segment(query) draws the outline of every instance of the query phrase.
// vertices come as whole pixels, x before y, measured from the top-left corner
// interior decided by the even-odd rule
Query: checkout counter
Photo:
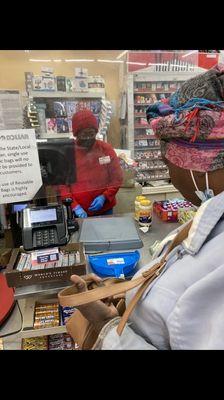
[[[66,332],[66,328],[64,325],[50,328],[34,329],[33,325],[35,302],[48,299],[52,301],[57,299],[57,293],[62,289],[70,285],[71,281],[62,281],[49,283],[32,284],[15,288],[14,297],[18,302],[20,310],[16,306],[8,320],[0,328],[0,336],[9,334],[12,332],[20,331],[17,334],[3,338],[4,348],[7,349],[10,343],[10,348],[21,349],[21,340],[24,338],[48,335]],[[85,220],[81,219],[77,220],[79,225],[79,230],[76,230],[71,217],[67,219],[67,223],[65,231],[63,231],[64,224],[63,217],[60,212],[60,208],[57,204],[53,210],[51,206],[43,212],[41,209],[41,196],[39,196],[39,204],[36,204],[36,210],[24,212],[24,217],[23,226],[26,230],[28,236],[24,238],[24,229],[22,231],[23,242],[24,248],[28,250],[38,248],[40,243],[48,243],[55,240],[55,248],[60,243],[58,239],[60,235],[63,246],[63,238],[67,238],[70,231],[69,243],[74,243],[79,241],[80,231],[82,232],[82,224],[85,224]],[[75,169],[69,170],[69,168],[75,164],[71,157],[74,155],[73,143],[67,143],[66,140],[63,146],[60,141],[49,141],[49,143],[40,143],[40,161],[45,173],[42,177],[45,185],[51,185],[72,184],[75,178]],[[129,237],[129,242],[126,240],[130,234],[128,226],[123,225],[118,231],[124,239],[116,249],[112,246],[106,248],[102,248],[103,253],[109,253],[119,251],[128,251],[134,249],[138,249],[140,254],[140,259],[136,268],[144,267],[150,262],[151,258],[149,248],[156,240],[160,241],[170,232],[177,227],[178,223],[164,223],[155,215],[153,215],[152,225],[147,233],[143,233],[138,229],[138,225],[134,220],[134,213],[129,214],[116,214],[112,216],[102,217],[111,219],[114,221],[116,217],[129,217],[129,222],[136,226],[139,238],[139,248],[136,244],[132,246],[130,244],[133,238]],[[45,223],[46,216],[48,223],[52,217],[52,225],[47,231],[43,232],[40,223]],[[32,236],[32,243],[30,240],[29,230],[32,224],[35,225],[35,235]],[[88,250],[88,254],[96,254],[93,243]],[[40,206],[39,213],[41,212],[42,216],[42,222],[37,218],[38,210],[38,206]],[[16,236],[18,233],[16,229],[16,220],[14,215],[13,224]],[[92,272],[87,258],[87,273]],[[56,215],[58,224],[56,233],[54,229]],[[69,204],[67,204],[67,217],[69,216]],[[62,163],[67,159],[67,167]],[[116,231],[112,236],[116,239]],[[18,241],[22,238],[18,234]],[[101,217],[97,217],[100,223]],[[98,235],[95,240],[98,242]],[[15,245],[11,247],[19,247]]]
[[[22,330],[17,334],[3,339],[4,349],[10,348],[21,349],[21,338],[66,332],[65,326],[61,326],[52,328],[38,329],[32,329],[34,306],[37,300],[50,298],[54,299],[57,298],[57,293],[62,289],[70,285],[70,282],[53,282],[51,283],[39,284],[20,287],[16,288],[14,295],[15,299],[18,300],[22,314],[23,324]],[[140,255],[140,259],[137,268],[143,267],[149,263],[152,257],[149,250],[150,246],[157,240],[160,241],[172,231],[178,227],[179,223],[166,223],[159,219],[156,214],[153,214],[153,218],[152,225],[147,233],[144,233],[139,230],[137,222],[135,222],[140,238],[144,245],[139,249]],[[17,307],[16,307],[5,325],[0,330],[0,336],[20,329],[21,325],[21,317]],[[79,231],[76,231],[71,235],[70,242],[77,242],[79,237]],[[112,218],[119,216],[127,216],[135,218],[133,213],[119,215],[109,216],[106,218]],[[91,273],[92,271],[87,260],[87,273]],[[80,219],[78,221],[80,228],[84,220]],[[94,250],[93,252],[87,254],[95,254]],[[110,253],[111,251],[106,252]]]

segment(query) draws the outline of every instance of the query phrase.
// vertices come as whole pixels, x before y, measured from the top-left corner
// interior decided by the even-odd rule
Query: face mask
[[[79,139],[77,140],[77,144],[81,147],[83,147],[87,149],[90,149],[94,144],[96,140],[95,138],[91,139]]]
[[[192,170],[190,170],[191,175],[192,179],[193,182],[196,190],[195,193],[197,196],[201,201],[203,203],[209,199],[213,197],[214,197],[214,193],[212,189],[209,188],[208,178],[208,174],[206,171],[205,175],[206,183],[206,188],[204,192],[200,191],[198,187],[197,186]]]

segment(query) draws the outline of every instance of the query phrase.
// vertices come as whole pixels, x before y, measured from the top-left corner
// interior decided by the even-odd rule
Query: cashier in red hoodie
[[[98,126],[96,118],[90,110],[84,110],[73,114],[72,123],[73,134],[76,139],[75,153],[77,177],[76,183],[69,186],[60,186],[61,198],[71,197],[73,201],[72,206],[73,212],[76,217],[83,218],[90,216],[112,214],[116,201],[116,194],[122,184],[123,176],[118,157],[110,144],[96,139],[96,135],[98,131]]]

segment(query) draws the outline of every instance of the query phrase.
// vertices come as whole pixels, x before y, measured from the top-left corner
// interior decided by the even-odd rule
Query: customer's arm
[[[77,307],[82,314],[94,327],[97,332],[99,332],[98,338],[93,349],[97,349],[110,350],[115,349],[119,350],[132,349],[134,350],[141,349],[155,350],[156,348],[147,342],[146,342],[144,338],[134,332],[130,325],[126,324],[121,336],[117,334],[116,330],[120,320],[117,309],[112,305],[109,306],[99,300],[94,302],[82,305]],[[85,292],[87,289],[86,281],[78,275],[72,275],[71,279],[78,292]],[[100,282],[102,279],[95,274],[91,274],[91,278],[96,282]]]

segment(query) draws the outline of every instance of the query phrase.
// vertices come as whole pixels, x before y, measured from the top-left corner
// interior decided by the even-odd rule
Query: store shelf
[[[155,91],[151,90],[152,91],[134,91],[134,94],[161,94],[165,93],[163,94],[175,93],[178,89],[174,90],[170,90],[166,91],[168,90]]]
[[[178,193],[178,191],[172,184],[168,184],[166,185],[162,185],[158,187],[146,186],[142,188],[142,195],[147,195],[170,193]]]
[[[164,158],[160,157],[156,157],[158,158],[155,157],[153,158],[135,158],[135,161],[152,161],[161,160]]]
[[[142,168],[136,169],[136,172],[142,171],[143,172],[151,171],[162,170],[167,170],[167,167],[165,166],[163,167],[159,167],[151,168],[145,169],[147,168],[140,169]]]
[[[134,129],[150,129],[150,127],[148,126],[134,126]]]
[[[23,338],[28,338],[32,337],[45,336],[55,334],[67,333],[66,327],[65,325],[61,325],[63,326],[52,327],[40,329],[32,329],[22,330],[20,333],[20,337]]]
[[[141,150],[159,150],[162,148],[158,146],[153,147],[147,146],[148,147],[144,146],[142,147],[134,147],[134,150],[138,150],[136,151]]]
[[[153,103],[134,103],[134,106],[148,106],[152,104]]]
[[[151,178],[149,177],[141,179],[140,178],[136,178],[136,181],[139,182],[155,181],[160,180],[170,179],[168,175],[168,177],[166,176],[158,178]]]
[[[87,92],[64,92],[56,91],[52,92],[44,91],[30,91],[29,93],[29,97],[36,98],[104,98],[106,94],[94,92],[93,93]]]
[[[150,139],[148,140],[153,139],[159,140],[158,139],[155,135],[143,135],[141,136],[135,137],[134,140],[141,140]]]

